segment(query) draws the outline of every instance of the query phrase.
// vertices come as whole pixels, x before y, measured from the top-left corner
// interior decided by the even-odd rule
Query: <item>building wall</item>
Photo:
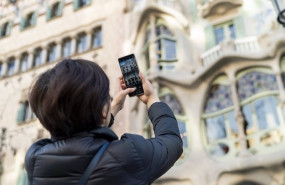
[[[36,1],[22,0],[17,3],[20,11],[15,13],[12,5],[1,3],[0,26],[9,20],[13,20],[10,34],[0,39],[0,61],[5,65],[10,57],[14,56],[18,68],[21,54],[26,51],[29,55],[29,70],[17,73],[0,77],[0,128],[6,128],[6,132],[2,134],[0,155],[3,168],[0,184],[21,184],[20,181],[24,181],[23,163],[25,152],[34,141],[49,135],[35,118],[19,124],[17,120],[20,103],[27,99],[27,92],[35,77],[53,66],[63,58],[58,53],[54,62],[45,62],[37,67],[31,67],[34,49],[40,47],[46,52],[49,43],[54,42],[61,46],[63,38],[70,37],[72,41],[72,58],[85,58],[98,63],[108,75],[113,89],[115,78],[121,74],[116,59],[130,53],[135,53],[140,68],[152,82],[162,100],[168,102],[176,114],[184,144],[184,153],[175,166],[153,184],[225,185],[236,185],[255,184],[270,185],[281,184],[284,180],[284,134],[284,116],[285,94],[282,75],[284,70],[280,62],[284,52],[284,31],[276,22],[276,16],[269,0],[254,0],[250,1],[234,0],[213,1],[185,0],[114,0],[110,1],[94,0],[85,7],[75,10],[72,0],[65,0],[61,16],[47,21],[46,15],[48,7],[56,1]],[[244,115],[243,108],[249,103],[242,100],[238,93],[240,88],[239,82],[242,74],[248,74],[248,68],[267,73],[279,89],[253,94],[249,102],[253,102],[271,96],[278,97],[277,105],[279,124],[273,127],[267,126],[262,130],[258,124],[251,135],[245,124],[248,118]],[[125,108],[116,119],[114,130],[119,136],[127,131],[149,137],[153,135],[145,106],[134,98],[127,98]],[[221,108],[211,115],[205,112],[212,92],[223,100],[229,99],[213,89],[225,84],[230,90],[230,106]],[[21,17],[34,10],[38,12],[35,26],[21,31]],[[75,52],[77,34],[85,31],[88,39],[88,49],[81,53]],[[221,115],[232,111],[233,125],[223,121],[217,125],[206,122],[215,115]],[[92,48],[91,37],[93,28],[102,27],[102,47]],[[223,28],[224,38],[217,44],[217,28]],[[158,35],[156,29],[160,24],[165,33]],[[235,36],[231,36],[230,27],[234,28]],[[156,48],[161,41],[161,52]],[[258,122],[258,114],[252,114]],[[61,52],[62,46],[57,48],[57,52]],[[227,136],[220,136],[221,132]],[[148,30],[150,35],[146,37]],[[268,111],[263,114],[269,115]]]

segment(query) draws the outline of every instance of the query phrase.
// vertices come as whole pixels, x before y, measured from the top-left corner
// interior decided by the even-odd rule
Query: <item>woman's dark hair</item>
[[[29,95],[29,101],[32,109],[44,127],[55,137],[70,137],[72,134],[84,131],[88,131],[99,127],[103,122],[103,118],[102,111],[105,105],[109,103],[109,79],[99,65],[90,61],[79,59],[74,60],[70,59],[65,59],[56,65],[56,66],[40,75],[31,88]]]

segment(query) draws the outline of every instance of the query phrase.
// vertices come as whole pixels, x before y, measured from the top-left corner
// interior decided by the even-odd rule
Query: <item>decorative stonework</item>
[[[209,18],[224,15],[233,10],[241,6],[242,4],[242,0],[209,0],[204,4],[200,6],[200,12],[202,17],[205,18]]]

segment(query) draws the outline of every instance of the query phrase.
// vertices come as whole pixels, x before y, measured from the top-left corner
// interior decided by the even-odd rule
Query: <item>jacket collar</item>
[[[106,127],[101,127],[94,129],[95,130],[81,132],[79,133],[74,134],[70,137],[79,137],[94,136],[96,138],[102,138],[108,140],[110,142],[114,140],[118,140],[118,137],[110,128]],[[65,139],[69,139],[65,137],[57,137],[51,136],[51,141],[55,142],[56,141]]]

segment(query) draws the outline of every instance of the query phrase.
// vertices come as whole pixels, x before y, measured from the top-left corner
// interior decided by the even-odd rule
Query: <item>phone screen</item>
[[[132,87],[136,87],[136,89],[133,93],[129,93],[129,96],[134,96],[139,95],[144,93],[141,80],[139,77],[139,70],[134,54],[130,54],[130,55],[125,56],[118,59],[119,61],[120,68],[124,78],[125,83],[127,87],[128,88]]]

